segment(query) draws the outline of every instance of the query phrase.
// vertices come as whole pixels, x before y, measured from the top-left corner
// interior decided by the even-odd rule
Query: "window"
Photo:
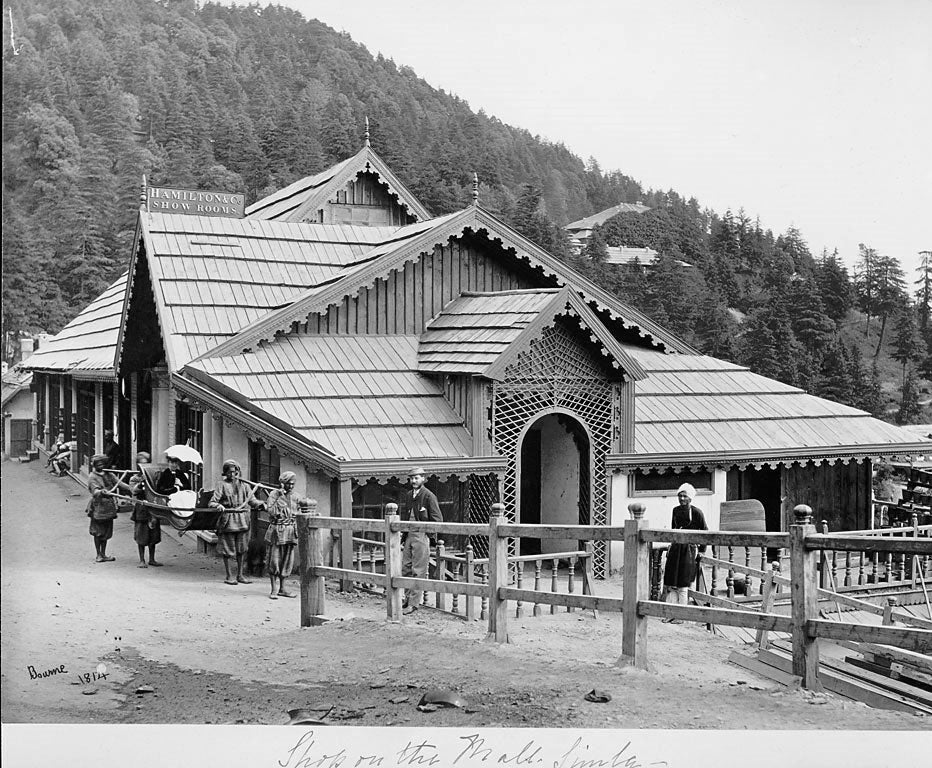
[[[631,476],[631,484],[630,488],[632,495],[658,495],[665,494],[674,495],[679,487],[685,483],[692,484],[700,494],[704,492],[711,493],[713,489],[712,471],[691,472],[687,471],[676,473],[669,469],[661,472],[654,470],[647,472],[637,469]]]
[[[279,484],[280,468],[280,457],[278,451],[275,447],[268,447],[261,441],[249,440],[249,469],[250,473],[247,479],[277,488]]]
[[[46,377],[39,374],[34,374],[33,379],[33,390],[36,394],[36,428],[37,432],[36,437],[39,441],[44,440],[46,399]],[[53,442],[57,435],[52,435],[51,439]]]
[[[203,413],[190,407],[186,402],[176,401],[175,440],[176,444],[187,444],[194,448],[203,455]],[[192,488],[197,489],[203,487],[203,465],[191,465],[190,470],[190,476]]]
[[[77,382],[77,428],[76,432],[77,450],[77,465],[82,465],[95,454],[96,442],[96,420],[95,416],[96,394],[96,388],[93,383]]]

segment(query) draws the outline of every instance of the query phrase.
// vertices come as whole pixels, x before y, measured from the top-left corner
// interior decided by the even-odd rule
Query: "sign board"
[[[232,193],[198,190],[191,190],[149,186],[147,190],[147,210],[155,212],[234,218],[243,218],[245,209],[245,195],[241,193]]]

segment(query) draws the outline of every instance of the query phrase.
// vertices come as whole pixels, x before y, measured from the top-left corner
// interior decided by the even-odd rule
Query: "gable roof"
[[[460,457],[472,455],[472,439],[458,414],[449,406],[437,385],[417,372],[417,336],[317,336],[290,334],[247,354],[200,360],[187,365],[182,375],[231,394],[235,400],[290,426],[310,444],[322,447],[337,459],[372,460]]]
[[[628,203],[621,203],[566,225],[565,229],[571,232],[579,230],[591,229],[598,225],[602,224],[610,218],[621,213],[643,213],[650,210],[650,207],[644,205],[639,203],[634,204]]]
[[[456,213],[404,228],[412,231],[416,227],[421,227],[415,236],[394,241],[374,248],[366,256],[366,264],[351,274],[326,286],[321,290],[313,289],[296,298],[290,306],[275,312],[271,312],[203,356],[220,356],[234,354],[253,347],[259,341],[273,339],[276,333],[287,331],[293,322],[302,321],[312,313],[325,311],[330,304],[336,303],[387,274],[451,238],[460,236],[467,230],[474,232],[484,231],[490,240],[498,240],[503,248],[514,250],[516,257],[539,269],[560,286],[571,285],[589,302],[606,311],[614,319],[675,351],[694,352],[687,344],[634,308],[622,303],[612,294],[597,286],[475,204]]]
[[[389,190],[408,211],[412,216],[421,221],[431,218],[430,213],[406,186],[401,182],[372,148],[367,144],[355,155],[317,174],[303,178],[248,206],[245,212],[248,218],[299,222],[308,212],[317,210],[360,173],[371,171],[376,173]]]
[[[609,457],[609,466],[665,466],[694,463],[731,463],[861,457],[884,455],[932,453],[932,441],[921,441],[906,430],[874,418],[866,412],[808,394],[802,390],[756,374],[744,367],[706,356],[677,354],[670,355],[626,346],[632,357],[639,361],[648,376],[635,387],[635,446],[633,452]]]
[[[456,373],[482,375],[488,378],[502,378],[505,370],[539,333],[560,315],[573,314],[591,334],[592,340],[598,342],[613,366],[632,379],[643,378],[644,373],[639,364],[625,352],[601,322],[570,287],[560,289],[520,290],[481,293],[467,292],[450,304],[430,322],[421,337],[418,353],[418,369],[425,373]]]
[[[0,406],[6,406],[18,393],[28,390],[32,382],[33,375],[31,371],[25,370],[21,364],[10,369],[7,373],[2,376],[2,394],[0,394]]]
[[[124,273],[72,320],[57,334],[44,342],[41,347],[21,364],[22,369],[71,374],[78,378],[101,379],[110,380],[115,378],[114,358],[120,327],[123,301],[127,283],[127,274]]]
[[[423,223],[399,228],[314,224],[140,212],[140,236],[144,242],[169,370],[177,370],[192,359],[210,351],[258,319],[291,304],[296,299],[350,274],[377,255],[372,248],[416,236]],[[130,286],[126,292],[126,310],[133,294]],[[135,275],[136,252],[131,270]]]

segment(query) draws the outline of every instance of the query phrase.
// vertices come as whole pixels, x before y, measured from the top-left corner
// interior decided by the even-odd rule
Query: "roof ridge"
[[[488,297],[504,295],[527,294],[552,294],[559,293],[564,288],[532,288],[530,289],[512,289],[500,291],[487,291],[483,292],[475,291],[464,291],[460,293],[460,297]]]

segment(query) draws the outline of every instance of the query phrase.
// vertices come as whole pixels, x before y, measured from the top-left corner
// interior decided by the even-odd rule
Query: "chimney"
[[[30,337],[21,337],[19,341],[21,354],[20,359],[22,361],[26,360],[34,352],[34,340]]]
[[[8,371],[9,367],[7,362],[3,361],[5,362],[0,363],[0,368],[2,368],[2,375],[6,375]]]
[[[36,338],[37,340],[36,348],[39,349],[43,348],[48,340],[52,337],[52,334],[46,333],[39,333]]]

